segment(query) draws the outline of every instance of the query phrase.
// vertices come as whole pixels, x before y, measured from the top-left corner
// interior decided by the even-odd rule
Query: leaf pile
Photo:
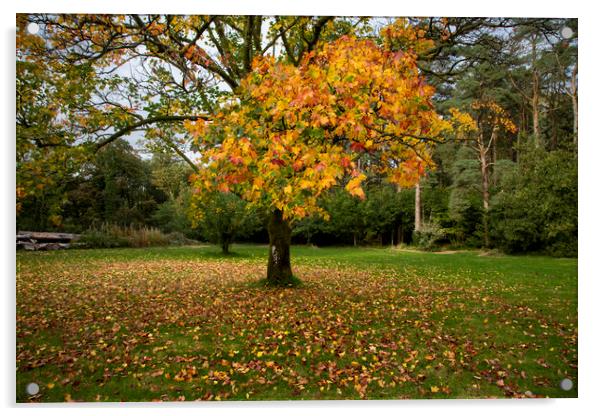
[[[561,282],[543,281],[524,283],[505,280],[502,273],[491,271],[475,274],[474,270],[458,268],[454,274],[437,267],[357,267],[330,259],[319,261],[302,259],[294,270],[304,285],[293,289],[266,289],[256,283],[265,273],[265,265],[252,259],[210,259],[124,260],[88,258],[78,262],[53,261],[51,256],[32,256],[19,259],[17,279],[17,395],[18,401],[96,401],[339,399],[371,399],[575,396],[577,391],[564,392],[557,386],[564,377],[577,382],[577,359],[576,298]],[[39,395],[27,397],[24,386],[33,381],[42,386]],[[545,286],[545,298],[533,290],[535,284]]]

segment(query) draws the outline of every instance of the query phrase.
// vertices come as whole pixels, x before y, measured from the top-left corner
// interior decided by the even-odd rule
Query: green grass
[[[370,248],[292,248],[293,271],[302,283],[296,288],[263,287],[267,250],[266,246],[236,245],[232,255],[222,256],[217,247],[76,250],[17,254],[17,401],[66,401],[237,400],[534,397],[577,397],[577,260],[529,256],[484,256],[475,251],[444,254]],[[25,390],[30,381],[40,384],[40,394],[29,397]],[[574,381],[574,389],[566,392],[558,387],[564,377]]]

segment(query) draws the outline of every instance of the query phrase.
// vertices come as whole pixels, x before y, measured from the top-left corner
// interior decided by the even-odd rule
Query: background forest
[[[471,115],[478,127],[472,136],[450,135],[444,143],[435,147],[432,166],[416,187],[404,188],[391,184],[379,175],[370,175],[364,183],[366,199],[359,199],[337,186],[320,196],[320,205],[331,217],[309,216],[293,224],[293,242],[298,244],[329,245],[389,245],[410,244],[429,250],[451,247],[489,248],[511,253],[536,252],[565,257],[577,255],[577,45],[578,31],[576,19],[409,18],[435,46],[419,54],[420,71],[435,89],[434,103],[440,115],[455,107]],[[191,163],[196,151],[182,132],[171,126],[160,124],[128,138],[125,134],[87,153],[62,153],[53,137],[63,137],[65,126],[55,121],[75,108],[82,114],[90,97],[80,90],[71,91],[71,110],[53,110],[53,103],[61,89],[50,67],[34,66],[26,56],[17,56],[17,230],[85,233],[84,241],[93,246],[132,245],[126,230],[143,230],[155,236],[143,244],[185,243],[189,239],[219,243],[226,252],[233,241],[267,243],[266,216],[233,195],[218,193],[193,208],[204,212],[202,220],[196,222],[192,208],[193,191],[188,179],[195,171]],[[83,81],[85,91],[96,91],[96,99],[104,99],[105,117],[115,120],[115,132],[121,125],[120,104],[101,93],[111,89],[133,101],[142,100],[141,91],[167,91],[173,76],[164,67],[154,66],[146,84],[133,91],[136,78],[117,72],[98,78],[83,76],[91,69],[84,64],[72,65],[73,73],[63,72],[62,83],[70,76]],[[212,107],[227,94],[216,83],[194,96],[175,90],[147,103],[146,115],[159,114],[178,100],[180,106]],[[382,19],[335,18],[335,31],[380,40],[377,28],[383,25]],[[236,17],[208,27],[218,43],[228,43],[233,50],[245,43],[234,34],[220,38],[220,27],[236,27]],[[102,132],[101,116],[92,114],[92,122],[82,128],[70,129],[69,152],[81,136]],[[504,114],[504,126],[491,124],[490,112]],[[320,22],[309,18],[305,24],[310,34]],[[39,16],[40,24],[48,17]]]

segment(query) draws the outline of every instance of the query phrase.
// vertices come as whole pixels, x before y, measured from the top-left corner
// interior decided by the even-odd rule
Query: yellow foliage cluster
[[[472,110],[483,113],[484,117],[486,117],[489,123],[494,126],[510,133],[516,133],[517,127],[508,115],[506,111],[498,104],[491,100],[475,100],[471,105]]]
[[[313,213],[322,213],[317,204],[320,193],[342,182],[350,194],[363,198],[364,194],[361,185],[367,176],[357,163],[359,157],[366,156],[373,161],[370,168],[388,177],[391,182],[404,186],[413,186],[430,163],[430,145],[452,126],[437,115],[431,102],[434,89],[425,83],[417,68],[414,53],[387,50],[370,41],[347,36],[323,46],[321,50],[307,54],[299,66],[276,61],[271,57],[256,58],[253,64],[254,71],[242,82],[240,101],[227,107],[210,122],[201,120],[185,124],[203,153],[201,164],[203,168],[195,180],[199,195],[215,190],[236,193],[248,201],[281,210],[287,220],[297,219]]]

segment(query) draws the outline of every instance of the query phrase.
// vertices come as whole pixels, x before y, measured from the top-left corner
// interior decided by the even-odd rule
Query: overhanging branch
[[[124,136],[140,127],[155,123],[168,122],[174,122],[192,120],[192,121],[202,119],[208,121],[209,117],[205,115],[195,115],[173,116],[166,115],[162,116],[151,117],[125,127],[98,143],[94,145],[94,150],[97,151],[103,147]]]

